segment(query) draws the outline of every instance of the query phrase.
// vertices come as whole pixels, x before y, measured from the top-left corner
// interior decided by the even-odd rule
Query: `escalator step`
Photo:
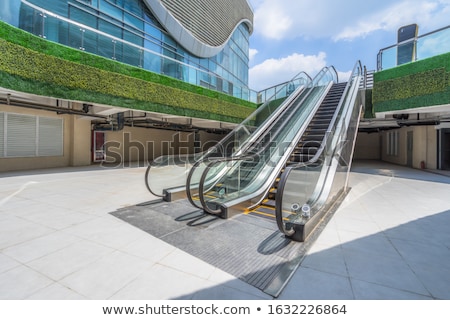
[[[275,208],[276,202],[275,204],[275,200],[270,199],[266,199],[263,201],[263,205],[266,206]]]
[[[274,218],[275,216],[275,209],[271,207],[267,207],[262,205],[263,206],[259,206],[253,210],[253,211],[257,213],[261,213],[269,215],[273,215]]]

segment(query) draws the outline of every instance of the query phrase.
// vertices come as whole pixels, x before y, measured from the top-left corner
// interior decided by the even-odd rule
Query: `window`
[[[0,113],[0,157],[31,157],[54,156],[63,156],[63,119],[51,118],[17,114],[11,113]]]

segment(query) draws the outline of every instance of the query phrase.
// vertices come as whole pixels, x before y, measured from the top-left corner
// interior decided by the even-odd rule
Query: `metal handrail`
[[[201,178],[199,185],[199,195],[203,210],[211,214],[221,214],[221,209],[213,210],[209,208],[204,197],[204,191],[205,181],[208,173],[210,169],[218,163],[222,162],[241,161],[249,160],[253,159],[263,153],[266,149],[264,148],[255,153],[250,155],[246,154],[242,154],[241,156],[224,158],[214,160],[210,163],[208,165],[203,172]],[[311,81],[311,86],[314,87],[316,82],[317,84],[330,69],[337,81],[338,75],[334,67],[324,67],[315,78]],[[311,92],[308,92],[306,96],[297,105],[295,111],[302,106],[303,103],[308,97]],[[275,134],[278,134],[282,128],[281,127],[276,130]],[[292,118],[295,112],[293,112],[286,121]],[[251,151],[251,148],[247,149]],[[263,139],[263,137],[260,138]]]
[[[270,119],[278,117],[290,104],[297,96],[312,80],[310,76],[306,72],[301,71],[288,82],[285,83],[285,86],[292,82],[297,81],[295,80],[306,78],[306,84],[302,87],[297,88],[297,93],[292,94],[277,109],[265,122],[259,129],[252,134],[256,137],[250,140],[239,150],[238,154],[241,154],[250,148],[255,143],[261,140],[257,137],[261,137],[268,128],[271,127],[271,123]],[[190,189],[191,181],[195,171],[204,161],[208,161],[214,150],[216,150],[223,147],[224,142],[236,132],[242,126],[238,126],[224,138],[214,147],[204,154],[205,155],[195,162],[188,175],[186,182],[186,194],[189,201],[193,206],[200,208],[193,199],[193,195]],[[245,123],[249,119],[251,119],[258,110],[261,110],[277,98],[281,88],[280,90],[274,93],[270,99],[268,100],[246,119],[241,123]],[[217,158],[216,156],[211,158]]]

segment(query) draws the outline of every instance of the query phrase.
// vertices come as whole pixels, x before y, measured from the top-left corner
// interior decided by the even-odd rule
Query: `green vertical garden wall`
[[[182,81],[147,71],[143,69],[127,65],[44,40],[40,38],[1,22],[0,27],[0,80],[0,86],[19,91],[65,99],[69,99],[148,111],[221,121],[239,123],[249,115],[256,108],[255,104],[226,95],[215,91],[189,84]]]

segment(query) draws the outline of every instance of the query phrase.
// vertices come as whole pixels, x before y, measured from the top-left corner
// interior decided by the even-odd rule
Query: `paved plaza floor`
[[[0,173],[0,299],[122,299],[158,300],[179,299],[237,299],[242,300],[275,299],[251,285],[113,216],[111,212],[154,199],[147,190],[144,183],[145,167],[118,168],[114,169],[91,166],[82,168],[66,168],[4,173]],[[380,162],[354,162],[349,182],[351,190],[311,248],[277,299],[337,299],[341,300],[384,299],[395,300],[450,299],[450,177],[439,173],[402,167]]]

